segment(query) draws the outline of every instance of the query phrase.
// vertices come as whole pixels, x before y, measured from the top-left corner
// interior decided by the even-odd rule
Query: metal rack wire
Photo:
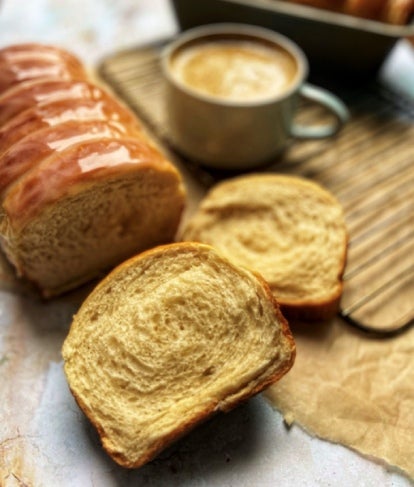
[[[334,193],[344,207],[350,237],[347,266],[344,276],[344,290],[340,315],[346,322],[377,337],[386,337],[405,331],[414,324],[414,102],[409,100],[404,104],[400,98],[376,82],[362,88],[341,88],[340,95],[351,110],[352,120],[334,140],[292,144],[278,161],[266,170],[298,174],[318,181]],[[140,116],[160,140],[168,145],[168,133],[164,119],[162,96],[163,87],[159,64],[160,44],[118,53],[105,59],[100,67],[100,75]],[[319,108],[303,104],[299,117],[301,122],[324,120],[325,115]],[[185,160],[206,184],[211,184],[224,175],[209,172]]]

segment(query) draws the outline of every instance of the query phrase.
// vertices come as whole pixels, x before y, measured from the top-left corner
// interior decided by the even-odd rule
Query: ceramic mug
[[[336,134],[348,119],[348,110],[341,100],[327,90],[305,83],[308,73],[308,62],[302,50],[286,37],[264,28],[242,24],[213,24],[191,29],[181,34],[164,49],[161,58],[162,68],[166,86],[165,99],[169,137],[173,145],[186,156],[205,165],[220,169],[241,170],[257,167],[275,158],[285,147],[289,139],[314,139],[327,138]],[[294,119],[299,96],[325,107],[334,117],[333,123],[321,126],[306,126],[295,124]]]

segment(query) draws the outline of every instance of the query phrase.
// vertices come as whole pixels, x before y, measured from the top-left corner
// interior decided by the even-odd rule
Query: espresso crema
[[[295,79],[297,72],[297,64],[292,55],[279,46],[266,44],[252,40],[226,40],[206,41],[185,46],[175,53],[170,65],[173,76],[182,84],[199,93],[224,100],[238,102],[251,102],[264,100],[275,97],[288,91]]]

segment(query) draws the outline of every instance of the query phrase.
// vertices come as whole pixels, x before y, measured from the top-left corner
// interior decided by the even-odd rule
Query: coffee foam
[[[178,82],[199,93],[223,100],[238,102],[260,101],[275,97],[288,91],[295,79],[298,69],[295,59],[289,53],[279,46],[267,44],[252,40],[224,40],[198,42],[181,48],[173,57],[170,65],[172,73]]]

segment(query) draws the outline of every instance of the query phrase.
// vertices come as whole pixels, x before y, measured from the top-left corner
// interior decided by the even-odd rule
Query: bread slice
[[[70,121],[80,122],[93,121],[104,121],[133,128],[138,132],[141,130],[141,125],[128,109],[126,109],[113,98],[104,92],[102,92],[102,97],[98,100],[87,98],[67,99],[55,101],[44,105],[35,105],[14,116],[6,123],[0,127],[0,157],[15,144],[27,136],[45,128],[52,127]]]
[[[218,411],[227,411],[275,382],[291,368],[295,354],[295,345],[289,329],[267,284],[260,276],[231,263],[210,246],[194,243],[178,243],[154,248],[123,263],[101,282],[85,301],[74,318],[63,347],[64,368],[70,388],[78,404],[99,432],[104,448],[117,463],[128,468],[140,467],[172,442]]]
[[[215,186],[207,195],[183,232],[182,240],[203,242],[214,246],[234,262],[254,269],[261,273],[268,282],[286,316],[303,320],[323,320],[331,318],[337,311],[343,287],[342,280],[347,251],[347,233],[342,207],[332,194],[314,182],[297,177],[271,174],[252,174],[225,181]]]

